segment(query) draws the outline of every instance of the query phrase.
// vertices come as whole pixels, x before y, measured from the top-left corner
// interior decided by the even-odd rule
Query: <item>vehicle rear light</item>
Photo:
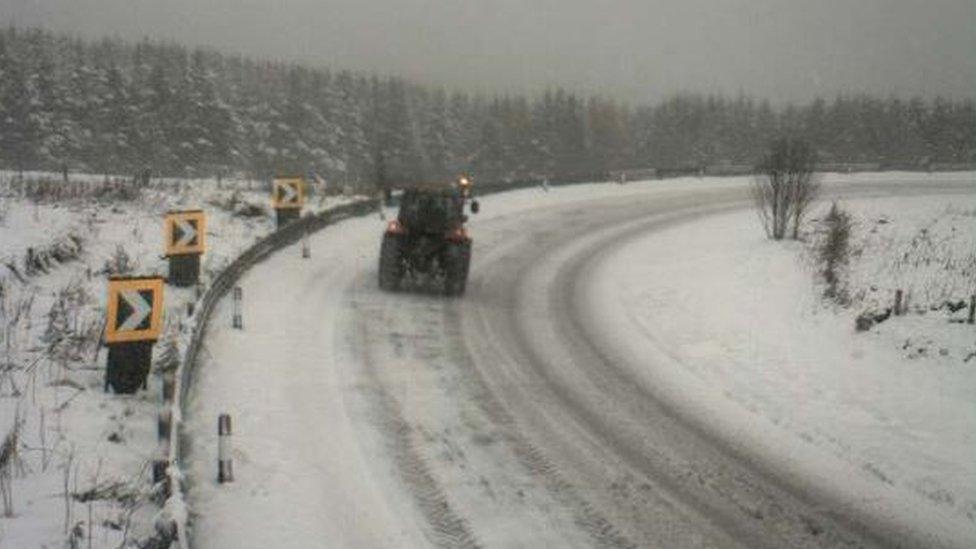
[[[396,234],[404,234],[406,231],[402,224],[397,220],[391,220],[388,224],[387,229],[387,233]]]
[[[466,230],[462,227],[458,227],[449,231],[446,236],[447,240],[454,242],[462,242],[467,240],[468,236]]]

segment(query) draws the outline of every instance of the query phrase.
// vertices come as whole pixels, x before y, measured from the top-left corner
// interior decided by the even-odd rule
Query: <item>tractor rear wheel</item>
[[[387,233],[383,237],[380,253],[378,278],[379,277],[379,288],[387,291],[395,291],[399,289],[404,272],[400,239],[396,235]]]
[[[464,294],[468,275],[470,259],[470,242],[452,244],[447,247],[444,253],[444,269],[445,273],[444,286],[444,294],[450,296],[458,296]]]

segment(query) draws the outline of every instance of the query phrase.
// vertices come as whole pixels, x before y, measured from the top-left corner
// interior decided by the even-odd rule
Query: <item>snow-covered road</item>
[[[476,240],[468,294],[460,300],[412,293],[386,294],[376,289],[376,254],[383,225],[376,217],[346,221],[313,236],[311,260],[290,247],[244,276],[244,331],[230,330],[230,300],[217,309],[188,407],[190,505],[193,513],[193,540],[198,547],[406,547],[433,546],[786,547],[918,545],[953,546],[971,540],[974,532],[933,511],[885,503],[884,487],[854,477],[837,483],[835,465],[828,460],[822,475],[835,481],[819,486],[815,474],[793,475],[783,454],[808,449],[768,440],[777,433],[709,410],[707,390],[672,375],[665,345],[633,345],[634,332],[601,303],[593,272],[615,250],[638,236],[749,205],[746,181],[711,179],[519,191],[486,198],[470,227]],[[848,188],[860,195],[912,192],[973,192],[972,182],[947,179],[919,187],[916,181],[863,181]],[[236,482],[216,485],[216,416],[224,411],[234,416]],[[652,376],[634,375],[635,364]]]

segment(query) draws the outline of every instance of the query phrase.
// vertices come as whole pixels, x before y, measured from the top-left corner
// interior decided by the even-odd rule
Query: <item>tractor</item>
[[[465,292],[471,256],[472,240],[464,227],[467,217],[463,211],[469,195],[469,182],[463,177],[458,184],[450,187],[418,187],[405,189],[400,198],[398,216],[389,222],[382,239],[379,262],[379,286],[382,290],[395,291],[402,289],[405,281],[422,282],[433,286],[449,296],[459,296]],[[479,203],[473,199],[470,203],[470,213],[478,213]]]

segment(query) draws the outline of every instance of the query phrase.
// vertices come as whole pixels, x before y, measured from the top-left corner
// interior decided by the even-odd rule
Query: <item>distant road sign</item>
[[[166,243],[166,256],[205,253],[206,218],[205,213],[201,210],[191,210],[187,211],[173,211],[166,214],[164,225],[164,235]]]
[[[302,208],[305,198],[305,183],[303,178],[299,177],[292,177],[290,178],[275,178],[273,186],[273,207],[277,209]]]
[[[162,326],[163,300],[163,277],[144,277],[142,278],[113,278],[109,280],[106,338],[107,343],[118,343],[142,341],[154,341],[159,338]]]

